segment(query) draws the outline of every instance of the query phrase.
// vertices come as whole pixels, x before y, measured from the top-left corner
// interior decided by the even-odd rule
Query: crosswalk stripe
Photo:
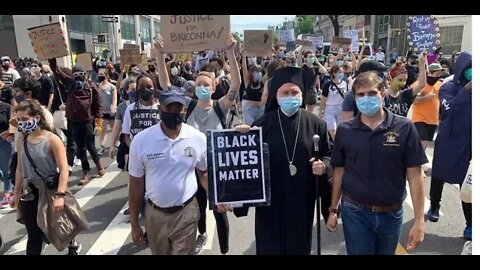
[[[121,173],[116,167],[117,163],[115,161],[109,165],[106,171],[106,174],[101,178],[95,178],[92,180],[79,191],[75,194],[78,204],[82,207],[90,200],[100,191],[104,188],[117,176]],[[20,253],[25,251],[28,238],[26,234],[19,241],[3,254],[8,255],[20,255]]]
[[[123,215],[123,211],[128,207],[128,200],[127,202],[118,213],[111,222],[108,226],[97,239],[95,243],[91,247],[86,254],[89,255],[116,255],[119,251],[131,232],[129,220],[129,216]]]

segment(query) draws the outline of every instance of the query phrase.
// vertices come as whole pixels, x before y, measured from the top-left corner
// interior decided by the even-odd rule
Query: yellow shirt
[[[440,107],[439,98],[439,91],[442,84],[439,80],[432,86],[427,84],[423,89],[419,96],[425,96],[431,94],[429,93],[434,93],[436,96],[431,99],[418,103],[412,105],[412,121],[415,123],[419,122],[423,122],[430,125],[439,125],[439,105]],[[419,82],[417,81],[411,86],[414,87]]]

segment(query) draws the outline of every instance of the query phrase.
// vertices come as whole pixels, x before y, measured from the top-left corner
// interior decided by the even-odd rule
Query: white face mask
[[[40,72],[40,67],[31,67],[30,69],[30,73],[33,74],[38,74],[36,73]]]
[[[171,69],[171,75],[174,76],[178,75],[178,68],[176,67],[172,68]]]
[[[219,71],[219,77],[221,77],[225,76],[225,72],[223,69]]]

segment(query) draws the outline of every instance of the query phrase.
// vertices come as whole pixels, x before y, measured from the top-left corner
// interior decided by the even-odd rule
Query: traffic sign
[[[113,22],[117,23],[118,21],[118,16],[102,16],[102,22]]]

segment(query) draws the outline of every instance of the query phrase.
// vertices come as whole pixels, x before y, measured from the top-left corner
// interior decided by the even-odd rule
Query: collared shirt
[[[141,177],[145,176],[146,190],[147,197],[160,207],[169,207],[181,205],[197,193],[197,182],[195,172],[195,167],[202,171],[207,171],[207,149],[206,136],[202,133],[194,128],[186,124],[182,124],[181,130],[178,136],[173,140],[167,137],[162,130],[159,124],[146,129],[134,137],[130,147],[129,162],[129,175],[136,177]]]
[[[406,196],[406,174],[407,168],[420,166],[428,161],[421,144],[420,138],[412,122],[407,118],[396,115],[384,108],[387,115],[386,119],[373,131],[361,121],[360,115],[349,121],[340,124],[337,130],[331,160],[332,167],[344,167],[344,173],[342,181],[342,191],[347,193],[359,203],[371,205],[388,205],[402,203]]]

